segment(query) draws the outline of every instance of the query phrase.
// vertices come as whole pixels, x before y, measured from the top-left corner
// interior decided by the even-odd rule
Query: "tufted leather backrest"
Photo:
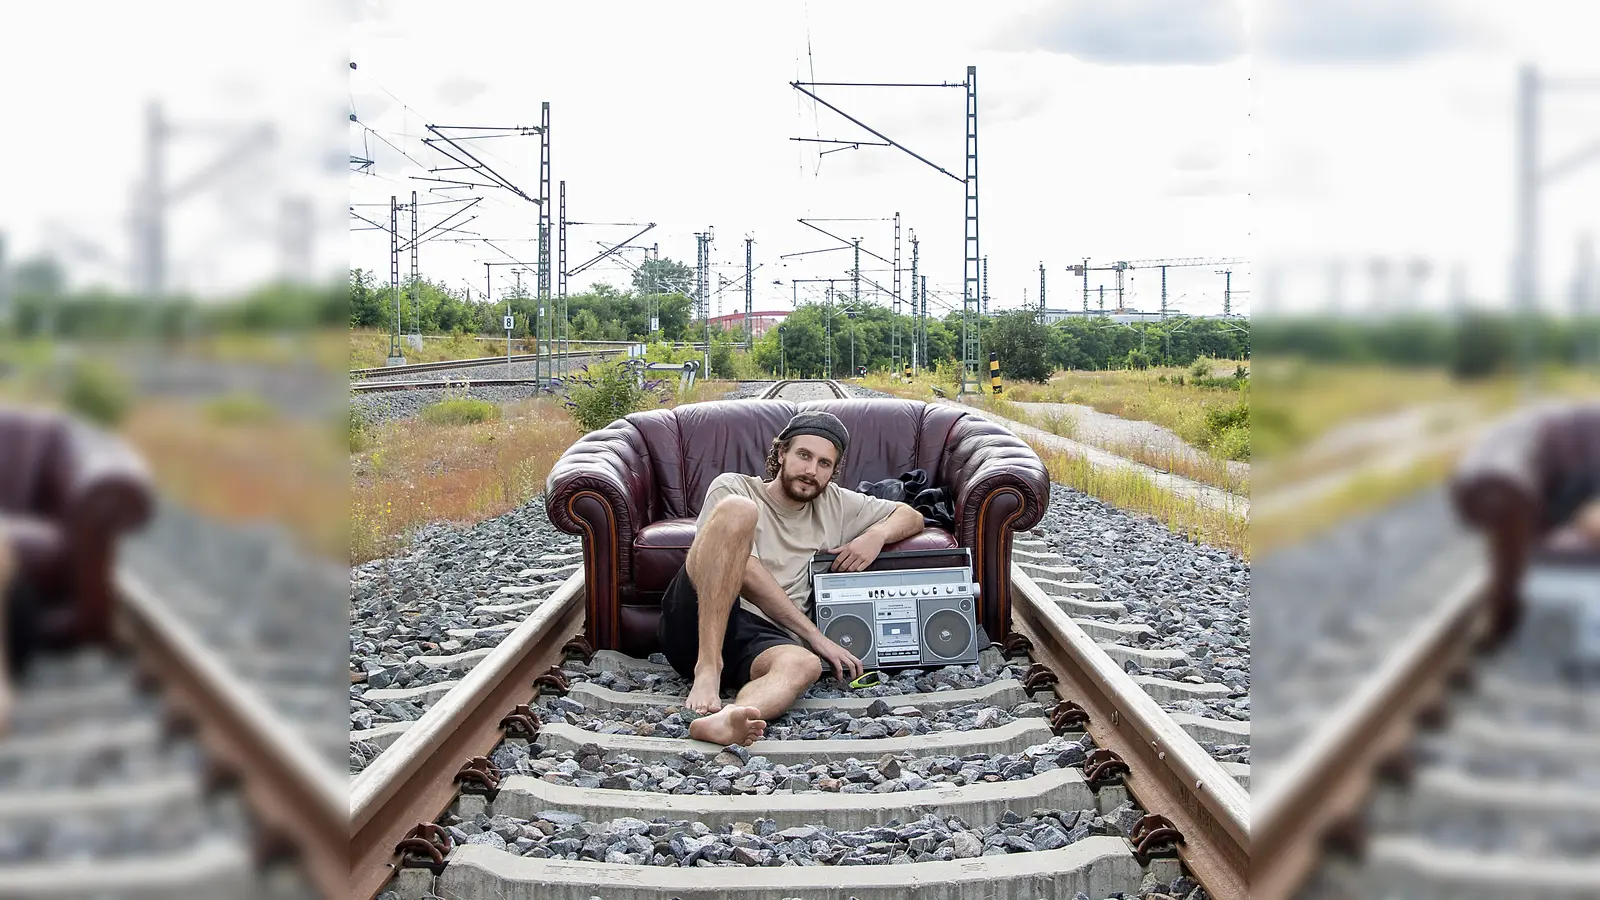
[[[716,401],[637,413],[625,417],[650,447],[649,461],[656,490],[649,513],[651,520],[697,516],[709,484],[725,471],[764,476],[766,455],[772,441],[799,409],[823,409],[841,418],[851,437],[843,468],[835,475],[835,482],[852,490],[859,481],[893,479],[914,468],[924,468],[940,484],[945,474],[940,471],[946,440],[965,411],[911,400],[849,399],[798,404],[781,400]]]

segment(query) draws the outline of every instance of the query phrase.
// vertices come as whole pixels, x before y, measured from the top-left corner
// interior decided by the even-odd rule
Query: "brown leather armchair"
[[[146,465],[123,440],[64,415],[49,411],[0,405],[0,533],[13,543],[21,572],[38,588],[44,605],[38,617],[42,643],[50,647],[109,639],[114,599],[114,542],[120,534],[143,525],[152,513],[153,493]]]
[[[1049,504],[1049,478],[1042,461],[1027,444],[1002,427],[959,408],[908,400],[850,399],[797,404],[779,400],[714,401],[632,414],[580,439],[557,461],[547,481],[547,512],[555,527],[583,537],[587,588],[587,637],[594,649],[616,649],[639,658],[657,650],[656,632],[661,594],[688,554],[702,500],[713,478],[727,471],[762,476],[769,444],[799,408],[820,408],[838,415],[850,432],[850,446],[834,481],[844,487],[893,478],[918,467],[929,472],[935,486],[949,488],[954,502],[956,534],[933,528],[885,550],[967,547],[973,551],[974,575],[981,586],[980,620],[991,640],[1003,640],[1009,631],[1011,533],[1036,526]]]
[[[1514,415],[1489,429],[1458,463],[1449,488],[1459,516],[1484,531],[1491,557],[1488,601],[1494,639],[1504,639],[1521,619],[1519,585],[1531,559],[1591,559],[1600,565],[1600,547],[1572,526],[1573,515],[1584,502],[1600,497],[1600,403],[1546,404]]]

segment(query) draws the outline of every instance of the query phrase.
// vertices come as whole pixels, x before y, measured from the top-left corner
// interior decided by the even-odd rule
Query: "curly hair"
[[[766,476],[764,480],[770,481],[776,478],[782,466],[782,457],[789,449],[794,439],[782,440],[774,438],[766,456]],[[833,472],[836,473],[842,469],[846,460],[842,456],[833,467]]]
[[[793,440],[781,440],[774,437],[766,457],[766,481],[771,481],[776,477],[781,468],[781,457],[788,450]]]

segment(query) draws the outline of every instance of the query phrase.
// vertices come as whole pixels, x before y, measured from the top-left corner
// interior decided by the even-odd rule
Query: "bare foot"
[[[704,714],[716,712],[722,708],[720,697],[720,688],[721,672],[706,671],[697,673],[685,705],[696,712]]]
[[[695,739],[725,746],[731,744],[748,746],[761,738],[764,733],[766,722],[760,718],[760,711],[756,707],[731,705],[711,715],[696,719],[689,725],[690,736]]]

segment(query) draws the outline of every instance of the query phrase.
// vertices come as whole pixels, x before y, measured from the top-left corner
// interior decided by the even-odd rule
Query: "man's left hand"
[[[854,572],[861,571],[870,566],[882,550],[884,540],[869,530],[854,540],[840,547],[827,551],[836,555],[830,570],[838,572]]]

